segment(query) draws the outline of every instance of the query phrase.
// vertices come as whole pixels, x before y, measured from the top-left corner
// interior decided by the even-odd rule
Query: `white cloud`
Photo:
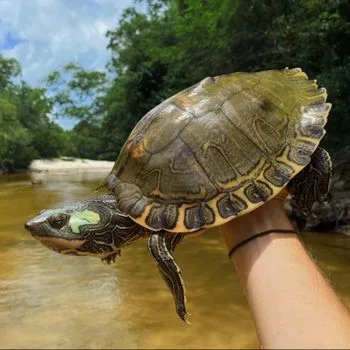
[[[23,72],[23,79],[31,84],[36,85],[50,72],[73,60],[77,61],[86,69],[103,69],[109,58],[109,53],[106,48],[107,44],[105,32],[116,27],[120,15],[126,7],[133,5],[133,0],[0,0],[0,41],[5,38],[8,32],[22,40],[18,45],[1,50],[2,55],[16,58],[21,64]]]

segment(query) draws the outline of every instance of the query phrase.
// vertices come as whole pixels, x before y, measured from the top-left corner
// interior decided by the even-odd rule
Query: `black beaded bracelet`
[[[231,249],[228,254],[228,257],[231,258],[232,254],[239,248],[249,242],[259,237],[272,233],[293,233],[297,234],[298,233],[294,230],[286,229],[271,229],[259,233],[246,239],[242,241]]]

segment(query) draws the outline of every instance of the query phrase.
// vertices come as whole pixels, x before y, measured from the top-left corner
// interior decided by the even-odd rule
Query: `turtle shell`
[[[150,111],[139,121],[124,145],[110,174],[106,179],[107,187],[115,194],[119,208],[139,224],[153,230],[163,229],[173,232],[189,232],[222,224],[240,215],[250,212],[279,193],[293,177],[309,163],[311,155],[317,147],[325,132],[324,128],[331,105],[326,102],[327,94],[324,88],[318,89],[315,79],[310,81],[300,68],[290,69],[274,70],[253,73],[236,73],[214,77],[209,77],[169,98]]]

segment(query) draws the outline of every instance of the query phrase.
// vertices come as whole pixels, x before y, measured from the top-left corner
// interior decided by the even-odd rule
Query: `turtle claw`
[[[101,259],[102,262],[106,262],[109,266],[111,263],[115,263],[117,256],[120,256],[121,254],[120,250],[117,250],[117,251],[103,257]]]
[[[187,312],[186,307],[186,300],[184,303],[180,303],[182,302],[178,300],[174,300],[176,301],[176,312],[179,317],[183,321],[189,324],[191,324],[186,317],[191,316],[191,314]]]
[[[187,317],[192,315],[191,313],[187,312],[181,317],[180,315],[179,315],[182,320],[189,325],[193,325],[192,324],[187,318]]]
[[[192,323],[188,320],[187,319],[185,316],[183,319],[184,323],[185,321],[188,325],[192,325]]]
[[[180,319],[186,323],[190,325],[191,325],[191,323],[188,319],[188,318],[186,317],[191,316],[191,314],[185,310],[186,311],[181,310],[183,311],[176,310],[176,312]]]

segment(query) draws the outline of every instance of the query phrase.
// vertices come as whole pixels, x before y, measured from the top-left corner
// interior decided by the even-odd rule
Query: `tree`
[[[17,61],[0,56],[0,170],[10,171],[27,167],[32,159],[39,157],[53,157],[58,156],[65,150],[64,131],[50,119],[51,103],[46,95],[46,90],[43,88],[32,88],[24,82],[16,83],[13,80],[20,74],[20,67]]]
[[[63,67],[62,71],[54,71],[47,77],[45,81],[51,96],[50,100],[53,106],[55,116],[62,116],[74,118],[78,120],[77,125],[68,133],[69,154],[76,157],[101,159],[102,155],[101,146],[102,141],[100,136],[101,132],[101,124],[105,114],[105,110],[104,98],[108,84],[107,73],[98,71],[89,71],[74,63],[69,63]]]
[[[11,79],[19,76],[21,72],[21,68],[19,64],[15,59],[11,58],[6,58],[1,55],[0,56],[0,90],[3,90],[7,88],[11,85],[12,85],[12,81]]]
[[[90,71],[84,69],[76,63],[67,63],[61,71],[54,71],[44,80],[51,96],[51,103],[55,106],[54,114],[74,118],[86,121],[97,126],[102,120],[104,113],[102,97],[104,93],[108,82],[106,72]]]

